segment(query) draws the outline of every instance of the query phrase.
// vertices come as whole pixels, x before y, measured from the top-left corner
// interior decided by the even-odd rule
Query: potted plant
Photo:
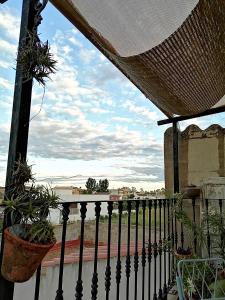
[[[214,258],[205,260],[199,259],[197,258],[193,260],[190,260],[186,263],[183,262],[182,271],[182,276],[183,286],[185,298],[194,300],[201,299],[208,299],[217,298],[224,299],[225,293],[225,280],[221,274],[221,270],[222,266],[219,265],[223,262],[219,259],[218,260]]]
[[[45,87],[46,83],[46,79],[50,78],[50,75],[55,73],[56,69],[56,65],[57,61],[53,57],[52,53],[50,51],[50,47],[48,41],[42,42],[37,34],[32,32],[28,32],[27,37],[23,42],[22,45],[19,49],[18,57],[17,62],[22,71],[24,77],[26,81],[33,78],[40,84]]]
[[[192,257],[193,253],[192,254],[192,249],[189,247],[185,248],[179,247],[174,253],[175,256],[177,260],[186,259],[188,259]]]
[[[5,213],[7,217],[11,222],[11,226],[6,228],[4,231],[4,247],[1,271],[3,277],[9,281],[16,282],[24,282],[31,278],[34,273],[49,250],[52,248],[56,241],[54,236],[53,227],[49,220],[50,209],[58,208],[59,202],[58,203],[59,197],[55,195],[51,188],[42,186],[36,186],[34,183],[34,178],[32,174],[31,167],[26,164],[19,161],[16,165],[13,175],[13,184],[9,193],[10,198],[6,198],[3,202],[5,206]],[[29,187],[27,183],[31,183]]]
[[[199,197],[201,192],[201,189],[195,185],[191,184],[187,186],[182,189],[183,197],[186,198],[190,198],[190,199]]]

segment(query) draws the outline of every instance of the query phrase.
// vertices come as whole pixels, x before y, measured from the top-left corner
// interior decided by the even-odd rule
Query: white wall
[[[94,202],[98,201],[109,201],[109,199],[110,195],[106,194],[93,195],[77,194],[72,194],[72,190],[64,189],[66,190],[60,190],[58,189],[54,191],[57,193],[55,194],[59,195],[61,203],[62,202],[92,202],[94,203],[88,203],[87,207],[86,220],[91,220],[95,219],[95,206]],[[50,219],[53,224],[59,224],[60,220],[60,211],[58,210],[51,210],[50,215]],[[101,215],[103,216],[107,215],[107,202],[102,202],[101,209]],[[71,215],[70,217],[70,221],[75,221],[80,219],[80,206],[78,203],[78,211],[77,215]]]
[[[58,280],[58,275],[59,269],[57,265],[53,267],[49,267],[42,276],[41,279],[40,296],[39,300],[55,300]],[[78,272],[78,262],[73,264],[65,264],[64,271],[64,280],[63,287],[65,300],[70,300],[75,299],[75,288]],[[35,277],[25,283],[15,284],[15,293],[14,300],[28,300],[33,299],[35,280]],[[93,271],[93,261],[83,263],[83,285],[84,289],[83,294],[83,300],[87,300],[91,299],[91,282]],[[105,272],[106,260],[98,260],[98,267],[99,279],[98,300],[105,300]],[[112,273],[110,300],[116,300],[116,282],[115,278],[117,257],[111,259]],[[125,264],[125,256],[122,259],[122,276],[120,290],[120,299],[122,300],[126,299],[126,287]],[[139,257],[138,287],[138,294],[137,299],[141,299],[142,285],[142,276],[141,257]],[[134,277],[133,258],[131,258],[131,266],[132,264],[130,282],[130,299],[134,299]],[[145,273],[146,278],[145,281],[145,299],[147,299],[148,291],[148,263],[146,264]],[[163,263],[162,266],[162,270],[159,270],[159,262],[157,258],[157,288],[158,290],[159,275],[163,276]],[[152,260],[151,269],[151,289],[153,289],[154,260]]]

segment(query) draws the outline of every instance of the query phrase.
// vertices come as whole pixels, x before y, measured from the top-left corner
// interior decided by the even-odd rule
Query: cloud
[[[103,108],[94,108],[96,107],[92,108],[91,107],[90,111],[97,114],[105,114],[110,112],[110,111]]]
[[[96,51],[92,49],[81,48],[79,52],[79,56],[82,61],[86,64],[89,64],[96,56]]]
[[[5,53],[4,52],[11,55],[15,55],[16,51],[17,51],[17,47],[16,45],[9,42],[5,40],[1,39],[0,42],[0,52],[1,52]]]
[[[132,171],[133,176],[136,178],[138,177],[141,178],[145,176],[153,181],[163,181],[164,179],[164,170],[163,165],[159,166],[153,165],[149,166],[148,167],[146,163],[145,166],[137,166],[123,167],[126,169]]]
[[[150,125],[149,121],[144,121],[146,120],[139,119],[132,117],[113,117],[112,120],[113,121],[117,123],[123,123],[123,124],[125,123],[134,125],[138,125],[146,128],[150,128],[151,127],[151,123]]]
[[[1,6],[0,15],[0,55],[1,53],[0,62],[0,68],[5,69],[12,69],[12,67],[15,67],[16,63],[17,47],[19,36],[20,23],[20,19],[17,11],[13,9],[10,9],[6,6]]]
[[[13,88],[13,84],[11,82],[4,78],[0,77],[0,87],[2,87],[4,89],[11,90]]]
[[[2,60],[0,60],[0,68],[2,68],[6,69],[10,68],[10,63],[6,61]]]
[[[124,108],[128,109],[128,111],[136,114],[145,118],[145,120],[154,121],[158,120],[158,115],[156,111],[149,111],[146,107],[134,105],[133,101],[128,100],[123,103]]]
[[[132,118],[122,117],[114,117],[113,116],[112,121],[124,123],[132,123],[133,122]]]
[[[78,47],[82,47],[82,43],[74,36],[72,36],[68,38],[68,41],[73,45]]]
[[[117,185],[121,187],[121,185],[137,185],[144,184],[146,187],[146,183],[149,185],[148,190],[152,188],[149,188],[152,184],[157,183],[163,188],[164,184],[163,180],[159,181],[156,177],[152,175],[146,176],[141,176],[129,175],[125,174],[124,176],[112,176],[108,174],[103,174],[105,175],[91,176],[91,177],[96,179],[97,180],[103,179],[107,178],[109,181],[109,188],[112,188],[117,182]],[[45,177],[37,177],[37,183],[50,182],[52,186],[53,185],[64,185],[71,186],[69,185],[78,186],[85,186],[85,184],[89,176],[87,175],[82,175],[66,176],[62,175],[58,174],[60,175]]]
[[[30,125],[29,150],[30,155],[46,158],[62,158],[72,160],[82,159],[83,160],[102,160],[110,157],[120,159],[130,157],[146,158],[157,154],[161,155],[162,151],[161,145],[156,142],[141,136],[139,132],[133,131],[129,131],[124,127],[117,127],[114,132],[108,132],[107,127],[103,124],[96,124],[84,118],[76,118],[73,122],[66,120],[60,120],[52,119],[42,112],[40,115],[33,119]],[[7,150],[8,138],[6,127],[4,129],[0,128],[0,134],[2,139],[1,146],[1,153],[6,153]]]
[[[3,6],[3,9],[1,6],[0,17],[0,28],[4,33],[5,36],[14,40],[17,42],[19,36],[20,22],[20,20],[17,11],[11,10],[6,7]]]
[[[95,66],[95,67],[91,69],[87,75],[88,75],[88,79],[89,79],[91,83],[101,87],[104,87],[107,83],[112,82],[118,83],[122,85],[123,83],[124,85],[127,80],[126,77],[114,66],[109,62],[107,61],[103,62],[105,63],[100,63]]]

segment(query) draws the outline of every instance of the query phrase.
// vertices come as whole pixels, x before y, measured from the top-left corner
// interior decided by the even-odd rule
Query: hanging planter
[[[50,51],[50,47],[48,41],[44,42],[40,40],[38,35],[31,32],[29,32],[26,39],[19,49],[18,57],[17,61],[18,65],[21,69],[25,81],[27,81],[34,78],[37,82],[43,86],[47,85],[46,84],[46,79],[49,79],[50,75],[55,73],[56,69],[56,60],[53,59],[53,55]]]
[[[49,213],[50,209],[58,208],[58,198],[50,188],[41,186],[35,186],[33,182],[30,187],[25,187],[25,182],[34,181],[33,177],[31,173],[31,168],[25,164],[20,163],[19,161],[13,175],[14,179],[14,184],[12,187],[12,195],[10,199],[4,200],[5,210],[6,215],[10,217],[12,226],[8,227],[4,230],[4,246],[1,270],[2,276],[7,280],[13,282],[24,282],[30,279],[37,269],[47,252],[53,247],[56,242],[54,235],[53,227],[49,220]]]
[[[189,247],[185,249],[186,248],[182,248],[180,247],[174,252],[174,256],[175,256],[177,260],[190,259],[193,255],[191,248],[189,248]]]
[[[4,253],[1,270],[3,277],[7,280],[13,282],[24,282],[30,279],[33,275],[37,269],[47,252],[54,246],[55,242],[54,240],[51,244],[44,245],[40,244],[31,243],[22,239],[15,235],[13,226],[5,229],[4,234]]]
[[[201,190],[200,188],[195,186],[196,185],[190,185],[188,186],[187,186],[182,189],[183,197],[186,198],[190,199],[194,198],[198,198],[200,196]]]

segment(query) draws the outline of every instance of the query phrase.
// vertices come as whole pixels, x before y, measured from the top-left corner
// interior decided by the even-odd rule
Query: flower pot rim
[[[178,259],[188,259],[192,257],[193,253],[187,254],[180,254],[175,251],[174,254],[174,256]]]
[[[11,232],[10,232],[9,228],[14,226],[11,226],[4,229],[4,234],[10,239],[12,239],[25,246],[29,248],[34,248],[32,249],[39,248],[39,249],[41,248],[43,249],[48,248],[52,245],[53,246],[56,242],[56,240],[55,239],[52,243],[46,244],[40,244],[32,243],[28,241],[22,239],[16,235]]]

